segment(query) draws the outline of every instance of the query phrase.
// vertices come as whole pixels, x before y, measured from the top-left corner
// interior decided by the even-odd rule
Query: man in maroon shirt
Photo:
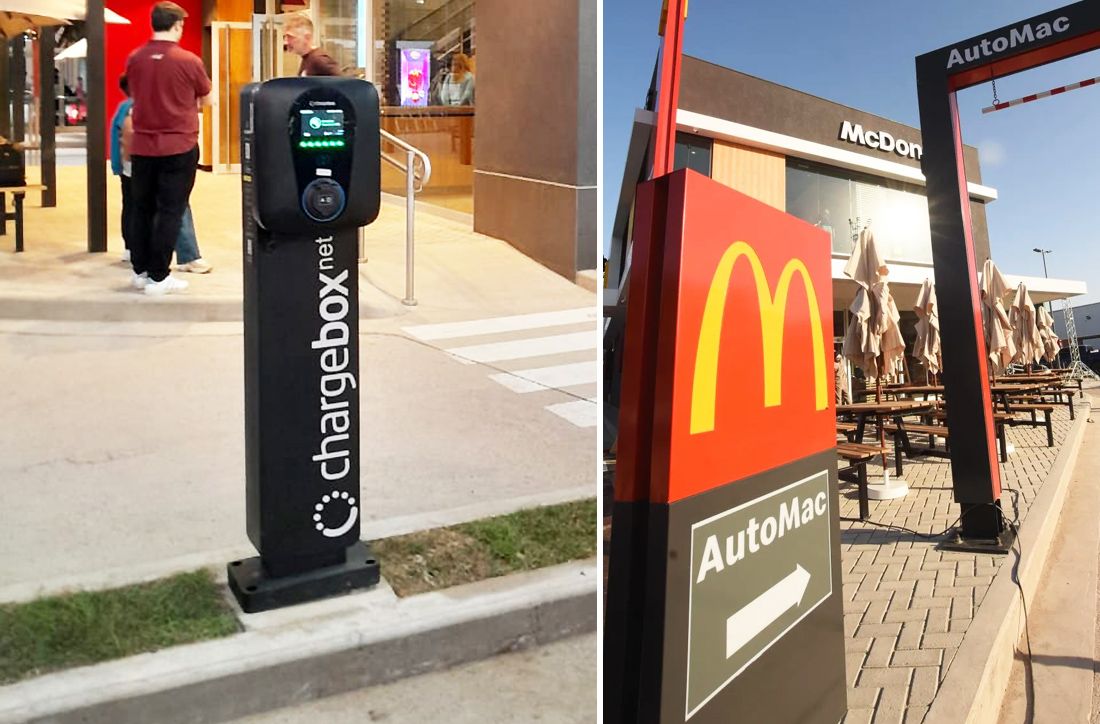
[[[198,114],[200,106],[210,104],[211,83],[201,59],[178,45],[187,13],[174,2],[157,2],[151,13],[152,39],[132,53],[127,61],[126,74],[134,103],[132,116],[133,138],[131,149],[134,210],[132,247],[133,285],[151,296],[182,291],[188,284],[169,275],[170,261],[196,175],[198,156]]]
[[[301,60],[298,76],[338,76],[342,74],[339,66],[336,61],[321,48],[314,46],[313,41],[314,26],[308,16],[300,13],[289,15],[284,25],[284,45],[286,50],[300,56]]]

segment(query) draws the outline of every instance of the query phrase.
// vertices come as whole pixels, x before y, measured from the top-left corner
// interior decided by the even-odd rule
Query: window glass
[[[476,0],[315,0],[323,45],[348,75],[357,75],[375,83],[382,105],[381,128],[428,154],[432,167],[432,178],[419,195],[421,201],[468,213],[473,212],[473,160],[475,153],[475,110],[477,99]],[[382,164],[381,181],[384,192],[405,195],[405,174],[392,162]],[[405,164],[405,152],[388,141],[382,141],[382,154],[398,164]]]
[[[707,176],[711,176],[711,159],[712,143],[711,139],[687,133],[677,132],[676,145],[674,155],[674,170],[688,168]]]
[[[862,226],[870,222],[881,254],[888,260],[924,263],[931,263],[930,231],[926,198],[919,187],[795,159],[788,159],[786,178],[786,211],[830,232],[833,253],[850,254],[853,241],[852,223],[858,218]]]

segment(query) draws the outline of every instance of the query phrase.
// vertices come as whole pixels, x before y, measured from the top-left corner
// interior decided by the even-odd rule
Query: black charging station
[[[228,582],[244,612],[255,612],[329,596],[377,584],[380,567],[360,537],[359,390],[357,229],[376,219],[380,201],[379,100],[371,83],[351,78],[305,77],[276,79],[244,88],[241,95],[241,158],[243,201],[245,416],[247,533],[260,556],[228,563]]]

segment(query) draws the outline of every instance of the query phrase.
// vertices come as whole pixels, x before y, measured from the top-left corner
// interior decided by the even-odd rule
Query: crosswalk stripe
[[[597,365],[595,360],[582,362],[494,374],[489,377],[516,393],[523,394],[553,388],[560,388],[597,382]]]
[[[492,362],[513,359],[520,359],[561,353],[595,349],[596,335],[592,332],[574,333],[475,345],[451,348],[445,351],[455,356],[476,362]]]
[[[596,321],[596,309],[591,307],[586,308],[508,316],[459,322],[430,324],[413,326],[403,328],[404,332],[421,340],[438,340],[558,326]]]
[[[565,419],[578,427],[595,427],[597,423],[597,407],[595,399],[587,399],[549,405],[545,409]]]

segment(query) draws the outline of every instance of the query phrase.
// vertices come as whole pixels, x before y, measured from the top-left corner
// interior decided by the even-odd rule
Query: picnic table
[[[916,415],[922,416],[931,414],[936,408],[937,404],[931,401],[899,400],[877,402],[864,402],[836,406],[837,415],[850,415],[856,419],[856,428],[852,441],[856,443],[862,443],[868,418],[874,418],[876,427],[881,427],[884,419],[892,418],[895,425],[904,428],[903,417]],[[895,453],[895,466],[899,476],[901,473],[901,456]]]

